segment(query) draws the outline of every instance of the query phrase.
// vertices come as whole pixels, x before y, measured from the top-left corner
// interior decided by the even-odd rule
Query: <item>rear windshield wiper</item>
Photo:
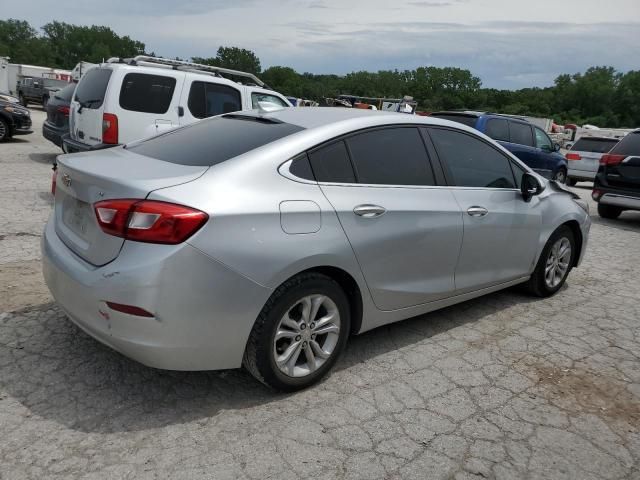
[[[95,99],[91,100],[83,101],[76,99],[81,107],[78,109],[78,113],[81,113],[82,109],[85,108],[89,108],[91,104],[100,102],[103,100],[101,99]]]

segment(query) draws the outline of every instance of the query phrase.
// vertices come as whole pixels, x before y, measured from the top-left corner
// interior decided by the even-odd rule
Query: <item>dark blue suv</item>
[[[547,178],[553,179],[561,183],[565,183],[567,176],[567,162],[564,156],[559,153],[560,146],[552,141],[550,137],[540,128],[520,118],[490,113],[463,111],[435,112],[431,116],[461,123],[476,129],[495,140],[535,171]]]

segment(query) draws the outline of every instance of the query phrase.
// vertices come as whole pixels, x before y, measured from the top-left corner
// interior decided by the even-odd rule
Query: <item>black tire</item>
[[[567,177],[567,181],[566,183],[567,185],[572,187],[576,185],[578,180],[571,178]]]
[[[20,93],[19,96],[19,101],[22,106],[27,107],[28,103],[26,99],[22,93]]]
[[[48,97],[43,97],[42,104],[43,109],[45,109],[46,110],[49,99]]]
[[[307,387],[319,381],[334,365],[345,346],[350,332],[350,313],[349,302],[346,295],[338,283],[329,277],[318,273],[311,272],[298,275],[288,280],[275,290],[263,308],[256,321],[249,337],[244,354],[243,365],[257,380],[276,390],[288,392],[299,390]],[[279,369],[274,358],[274,342],[276,331],[283,316],[303,297],[318,294],[325,295],[333,301],[338,310],[340,317],[340,329],[337,342],[331,354],[320,367],[313,372],[303,377],[295,377],[287,375]]]
[[[4,119],[0,118],[0,143],[9,139],[11,135],[10,128],[8,124]]]
[[[551,236],[547,242],[541,254],[535,269],[529,280],[526,284],[527,290],[532,294],[541,297],[548,297],[553,295],[562,288],[574,264],[575,257],[578,253],[576,249],[576,244],[573,232],[569,227],[563,225],[556,230]],[[545,271],[551,250],[556,243],[563,238],[567,238],[571,246],[571,255],[568,268],[561,280],[556,286],[549,286],[545,279]]]
[[[622,208],[604,204],[598,203],[598,213],[600,217],[608,219],[617,219],[623,211]]]
[[[553,176],[553,180],[554,180],[562,184],[566,182],[567,180],[567,170],[563,167],[559,168]]]

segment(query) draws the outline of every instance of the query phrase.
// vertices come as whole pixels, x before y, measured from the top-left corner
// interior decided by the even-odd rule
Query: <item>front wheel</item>
[[[553,180],[557,181],[558,183],[563,184],[566,182],[567,174],[566,170],[563,169],[565,168],[561,168],[553,175]]]
[[[316,273],[305,273],[292,278],[276,289],[264,307],[255,323],[246,346],[243,362],[244,367],[257,379],[268,386],[280,391],[293,391],[308,387],[322,378],[334,365],[345,346],[350,330],[350,311],[347,297],[339,284],[327,276]]]
[[[9,127],[6,121],[5,120],[0,118],[0,142],[2,142],[8,139],[10,135],[10,132]]]
[[[46,109],[48,104],[49,99],[47,98],[49,97],[44,97],[42,101],[42,105],[43,109]]]
[[[576,251],[574,234],[570,228],[566,226],[561,226],[552,234],[545,246],[540,257],[535,270],[527,284],[528,290],[533,294],[540,297],[547,297],[556,293],[564,284],[568,275],[572,268],[575,256],[578,252]]]
[[[572,187],[576,185],[577,184],[577,180],[572,178],[567,178],[567,182],[566,180],[567,185]]]
[[[617,219],[622,212],[622,208],[598,203],[598,213],[600,217],[608,219]]]
[[[28,103],[26,99],[23,94],[19,94],[19,101],[22,106],[27,107]]]

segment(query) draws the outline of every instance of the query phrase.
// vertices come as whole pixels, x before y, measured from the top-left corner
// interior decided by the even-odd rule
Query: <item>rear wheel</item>
[[[528,290],[533,294],[542,297],[547,297],[556,293],[564,284],[568,275],[572,268],[574,261],[574,257],[577,253],[575,246],[575,239],[573,233],[569,227],[565,226],[561,226],[551,235],[540,256],[537,266],[527,284]]]
[[[560,168],[553,176],[553,180],[557,181],[559,183],[564,184],[566,181],[567,177],[567,173],[565,169],[564,168]]]
[[[243,365],[256,379],[277,390],[294,391],[307,387],[318,381],[332,368],[346,343],[350,328],[350,311],[347,297],[337,282],[324,275],[315,273],[305,273],[292,278],[279,287],[271,296],[259,316],[250,335],[244,354]]]
[[[47,97],[43,97],[42,103],[43,109],[47,109],[46,108],[48,104],[49,98]]]
[[[608,219],[615,219],[619,217],[623,210],[619,207],[598,203],[598,213],[600,217]]]
[[[2,142],[9,138],[10,134],[9,126],[5,120],[0,118],[0,142]]]
[[[567,182],[566,180],[567,185],[572,186],[572,187],[576,185],[577,184],[577,180],[572,178],[567,178]]]
[[[26,107],[28,104],[27,100],[26,99],[23,94],[19,94],[19,101],[22,106]]]

